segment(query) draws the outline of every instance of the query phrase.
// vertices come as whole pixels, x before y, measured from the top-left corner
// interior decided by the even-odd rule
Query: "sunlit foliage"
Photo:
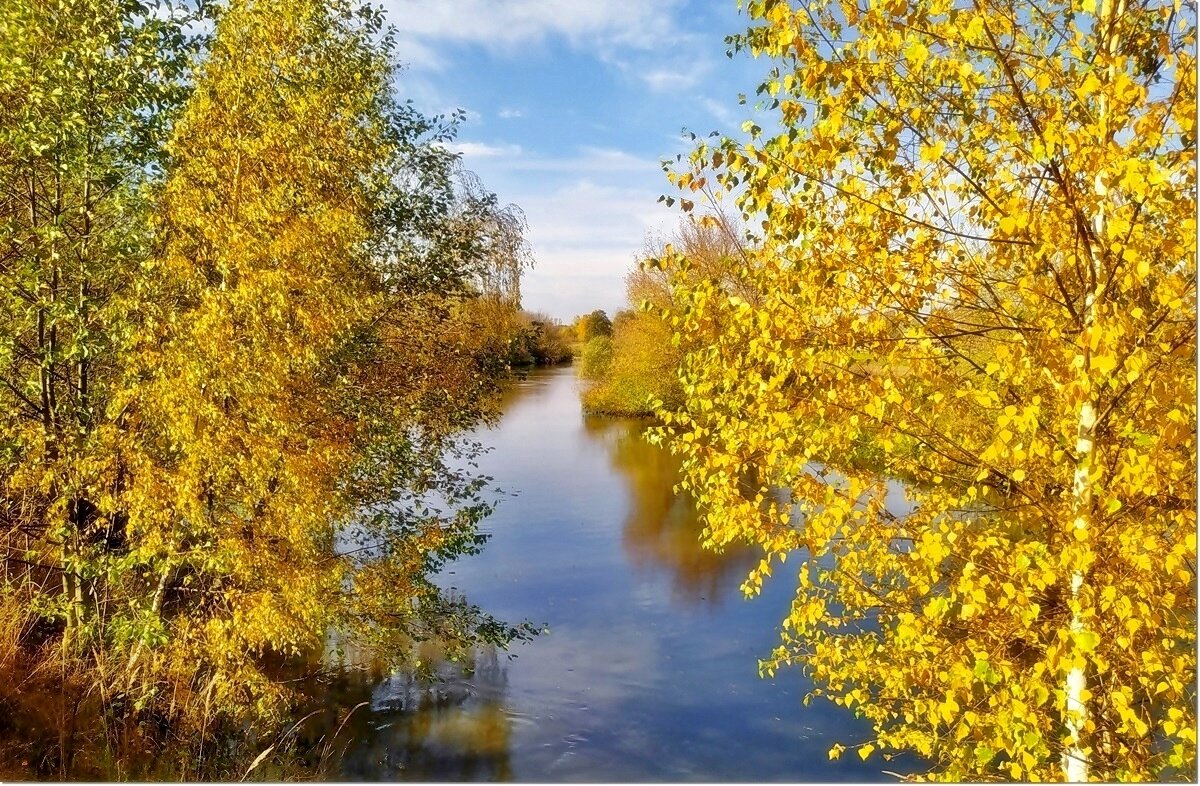
[[[574,324],[577,342],[585,343],[597,337],[612,335],[612,321],[604,311],[598,309],[577,318]]]
[[[735,199],[754,232],[747,245],[756,301],[715,280],[679,281],[673,305],[685,354],[682,412],[664,411],[666,440],[685,458],[685,486],[701,500],[712,546],[749,540],[769,552],[746,586],[752,592],[786,559],[801,585],[766,671],[797,662],[818,681],[826,695],[872,721],[876,737],[856,743],[858,756],[916,750],[948,779],[1151,779],[1194,776],[1196,762],[1196,396],[1195,7],[1123,0],[971,3],[750,0],[745,5],[753,25],[731,43],[776,63],[760,90],[775,123],[745,124],[746,139],[704,143],[672,179],[681,189]],[[884,479],[906,478],[911,513],[888,511]]]
[[[581,394],[585,411],[613,415],[651,416],[659,409],[675,410],[683,401],[679,373],[684,347],[672,330],[672,289],[699,280],[713,280],[752,300],[756,299],[745,272],[747,258],[741,253],[739,232],[733,220],[719,213],[702,220],[684,220],[672,236],[649,242],[636,268],[626,276],[626,293],[630,308],[617,314],[611,325],[611,336],[595,336],[584,346],[579,375],[590,383]],[[656,262],[669,249],[678,263],[674,281]]]
[[[480,340],[468,305],[483,293],[519,301],[519,276],[528,259],[521,218],[462,173],[448,148],[456,119],[428,118],[393,97],[393,37],[378,12],[353,2],[231,0],[194,28],[195,14],[120,0],[72,0],[54,4],[19,0],[0,6],[0,339],[0,485],[5,547],[3,601],[35,612],[20,629],[23,646],[58,639],[63,656],[88,663],[100,695],[133,713],[146,711],[202,739],[210,724],[271,720],[287,706],[269,663],[322,651],[332,630],[385,645],[400,660],[417,640],[438,636],[452,654],[478,641],[504,643],[520,632],[441,592],[430,578],[445,561],[479,547],[475,525],[489,508],[460,432],[493,415],[502,365]],[[188,37],[188,29],[212,29],[211,38]]]
[[[0,7],[0,318],[0,511],[6,531],[6,580],[61,585],[62,592],[47,594],[44,612],[74,619],[85,590],[83,550],[112,540],[104,524],[97,522],[94,500],[115,481],[112,435],[103,428],[122,376],[116,357],[130,345],[127,291],[153,250],[148,221],[153,187],[160,179],[165,158],[163,145],[183,96],[183,80],[192,43],[183,37],[184,19],[147,15],[130,3],[80,2],[58,4],[11,2]],[[36,543],[49,549],[36,557],[26,553]]]
[[[485,295],[471,299],[466,305],[464,316],[475,328],[482,350],[506,368],[557,364],[569,361],[573,355],[572,347],[574,332],[571,326],[559,324],[548,315],[528,312],[520,308],[520,304],[505,299]]]

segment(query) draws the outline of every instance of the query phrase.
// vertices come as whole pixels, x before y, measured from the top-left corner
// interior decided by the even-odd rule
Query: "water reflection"
[[[780,570],[755,600],[744,600],[738,588],[756,558],[748,547],[717,554],[702,549],[695,509],[671,490],[677,481],[675,459],[640,439],[641,422],[583,419],[572,369],[536,373],[512,388],[499,424],[479,438],[494,448],[479,465],[500,487],[514,492],[484,524],[493,536],[481,553],[453,565],[443,579],[490,612],[504,619],[546,622],[550,632],[518,648],[516,659],[507,663],[503,715],[508,719],[511,778],[526,781],[785,781],[886,780],[876,763],[849,756],[832,763],[826,754],[833,742],[856,743],[868,740],[870,728],[849,711],[820,700],[805,708],[801,700],[813,686],[798,668],[761,680],[756,663],[778,644],[778,627],[796,593],[795,576]]]
[[[714,553],[701,548],[695,507],[673,491],[678,466],[670,455],[639,438],[644,423],[581,418],[573,372],[566,369],[535,373],[510,388],[498,426],[477,436],[494,449],[480,460],[480,470],[512,493],[483,525],[492,536],[481,553],[446,566],[438,586],[502,619],[548,624],[549,632],[515,648],[515,659],[496,649],[475,649],[464,662],[451,662],[428,641],[416,653],[433,675],[393,672],[358,652],[345,653],[352,666],[303,683],[309,701],[296,717],[314,712],[294,735],[293,757],[273,756],[252,773],[255,779],[607,781],[785,781],[886,780],[876,764],[851,755],[830,763],[826,753],[835,741],[852,744],[869,739],[868,726],[845,709],[819,700],[806,709],[800,700],[812,687],[799,669],[786,670],[770,681],[759,678],[756,662],[778,642],[778,626],[795,596],[796,584],[781,570],[754,600],[743,599],[738,587],[757,557],[749,547]],[[242,758],[252,760],[262,748],[254,748]]]
[[[375,682],[361,677],[353,681],[351,692],[363,697],[366,711],[350,720],[354,725],[340,734],[353,741],[341,747],[340,777],[355,780],[512,780],[511,721],[505,709],[507,681],[504,658],[493,648],[479,649],[467,665],[444,662],[438,665],[433,679],[420,678],[408,673],[395,673]],[[340,698],[343,704],[351,695]]]
[[[641,571],[660,571],[670,578],[673,601],[688,604],[718,604],[732,594],[740,594],[739,586],[759,558],[755,549],[740,545],[729,546],[721,554],[705,548],[701,542],[702,527],[696,505],[688,494],[676,494],[674,487],[679,478],[680,461],[665,450],[644,440],[645,423],[633,420],[585,417],[584,430],[588,437],[604,444],[612,466],[625,482],[628,494],[627,512],[622,529],[622,547],[631,564]]]

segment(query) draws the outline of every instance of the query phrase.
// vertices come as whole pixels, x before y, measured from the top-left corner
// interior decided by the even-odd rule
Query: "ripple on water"
[[[537,372],[510,392],[498,427],[477,436],[495,449],[480,460],[480,469],[509,493],[483,528],[493,536],[480,554],[456,562],[442,581],[455,584],[472,604],[509,621],[529,620],[554,630],[514,649],[518,656],[422,695],[402,679],[383,680],[371,698],[381,725],[374,740],[364,740],[358,768],[343,768],[343,774],[367,779],[576,781],[737,780],[780,781],[885,780],[877,764],[850,757],[830,763],[826,752],[833,741],[865,740],[870,730],[847,711],[828,703],[805,708],[799,699],[812,687],[797,670],[767,682],[758,678],[757,661],[778,643],[778,625],[794,597],[796,584],[781,571],[754,601],[744,601],[737,587],[761,555],[731,548],[720,556],[700,549],[696,511],[675,494],[676,470],[672,458],[638,438],[642,425],[616,420],[581,421],[573,370]],[[405,763],[403,771],[378,767],[380,759]]]

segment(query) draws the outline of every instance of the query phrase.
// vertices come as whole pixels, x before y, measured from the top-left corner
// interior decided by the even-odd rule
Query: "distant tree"
[[[611,337],[605,336],[596,336],[584,345],[580,357],[580,363],[579,374],[583,379],[599,381],[605,379],[610,372],[613,355],[613,343]]]
[[[565,362],[572,358],[569,339],[570,328],[561,324],[546,314],[524,312],[534,336],[532,353],[536,362],[540,365],[550,365]]]
[[[651,415],[658,408],[673,410],[683,402],[679,374],[684,346],[671,331],[672,320],[686,312],[686,300],[676,300],[676,292],[683,293],[690,282],[705,279],[754,302],[758,299],[748,276],[737,223],[719,212],[708,216],[685,219],[670,236],[648,240],[642,262],[626,276],[627,299],[632,307],[618,312],[612,324],[612,333],[605,355],[596,350],[588,354],[606,358],[603,364],[592,362],[581,369],[581,375],[593,382],[582,393],[584,408],[589,412],[631,415]],[[653,263],[670,250],[681,262],[680,268],[669,272]]]
[[[604,310],[596,310],[579,318],[576,322],[576,328],[577,338],[580,342],[585,343],[596,337],[612,336],[612,323]]]

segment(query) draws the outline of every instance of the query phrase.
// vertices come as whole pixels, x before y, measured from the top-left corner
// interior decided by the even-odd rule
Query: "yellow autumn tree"
[[[858,753],[917,751],[945,778],[1108,780],[1189,777],[1195,770],[1196,343],[1195,10],[1170,3],[1094,0],[1070,3],[749,0],[750,29],[731,43],[777,63],[760,89],[778,127],[745,124],[746,139],[703,144],[673,180],[683,190],[731,195],[756,231],[747,241],[759,302],[751,302],[717,281],[676,280],[673,305],[684,345],[684,409],[670,414],[664,437],[685,458],[685,481],[703,505],[710,546],[749,540],[767,553],[746,584],[750,593],[790,555],[800,585],[778,648],[763,669],[799,663],[829,697],[871,721],[876,736],[856,743]]]
[[[464,215],[492,203],[467,202],[454,214],[453,156],[442,146],[453,126],[424,117],[391,97],[392,64],[381,13],[350,2],[246,2],[231,2],[217,20],[213,44],[170,145],[173,165],[161,202],[162,253],[152,263],[139,351],[131,362],[126,421],[128,477],[119,503],[130,512],[129,543],[144,586],[133,595],[127,682],[144,688],[181,677],[199,686],[205,703],[235,716],[256,699],[260,718],[279,705],[278,693],[260,667],[265,655],[294,656],[321,651],[331,628],[395,632],[418,638],[443,633],[459,644],[508,629],[443,598],[428,576],[445,558],[478,545],[473,525],[485,511],[475,479],[450,469],[445,457],[456,431],[486,415],[495,380],[478,361],[448,299],[467,294],[493,261],[496,236],[474,228]],[[437,511],[422,505],[423,493],[432,489],[450,506]]]
[[[672,342],[671,290],[679,284],[655,262],[669,246],[687,269],[673,271],[675,278],[684,275],[688,281],[717,280],[730,291],[752,300],[757,299],[744,274],[745,258],[739,245],[740,233],[731,218],[720,213],[700,219],[685,219],[669,237],[649,240],[636,268],[626,276],[626,296],[630,309],[618,313],[612,323],[612,335],[596,338],[588,346],[579,374],[591,383],[580,395],[585,410],[595,413],[634,415],[650,415],[658,408],[674,409],[679,403],[681,392],[678,376],[682,347]]]
[[[0,588],[7,670],[63,674],[59,704],[71,707],[90,747],[136,752],[172,736],[202,745],[214,730],[266,728],[289,708],[278,666],[321,656],[330,638],[380,644],[386,661],[403,660],[416,640],[439,639],[452,657],[478,642],[503,643],[522,633],[437,588],[431,577],[446,560],[480,547],[476,524],[488,511],[481,480],[463,469],[474,448],[461,433],[495,414],[502,366],[479,335],[468,306],[482,291],[519,295],[519,276],[529,257],[518,210],[500,207],[447,149],[458,119],[425,116],[394,97],[393,37],[381,12],[352,1],[233,2],[191,11],[119,0],[76,0],[53,4],[19,1],[0,7],[0,283],[0,518],[4,549]],[[186,34],[196,20],[215,21],[211,36]]]
[[[30,603],[22,592],[32,586],[55,588],[42,593],[35,612],[63,622],[71,638],[88,620],[98,574],[93,563],[118,548],[123,538],[124,517],[100,504],[120,482],[120,470],[112,461],[111,404],[122,381],[117,358],[129,346],[131,321],[123,292],[137,276],[153,245],[148,223],[154,189],[161,181],[164,142],[185,96],[185,77],[193,42],[183,31],[192,15],[153,12],[143,6],[111,0],[75,0],[51,5],[15,0],[0,7],[0,291],[0,518],[4,588],[16,592],[13,603]]]

